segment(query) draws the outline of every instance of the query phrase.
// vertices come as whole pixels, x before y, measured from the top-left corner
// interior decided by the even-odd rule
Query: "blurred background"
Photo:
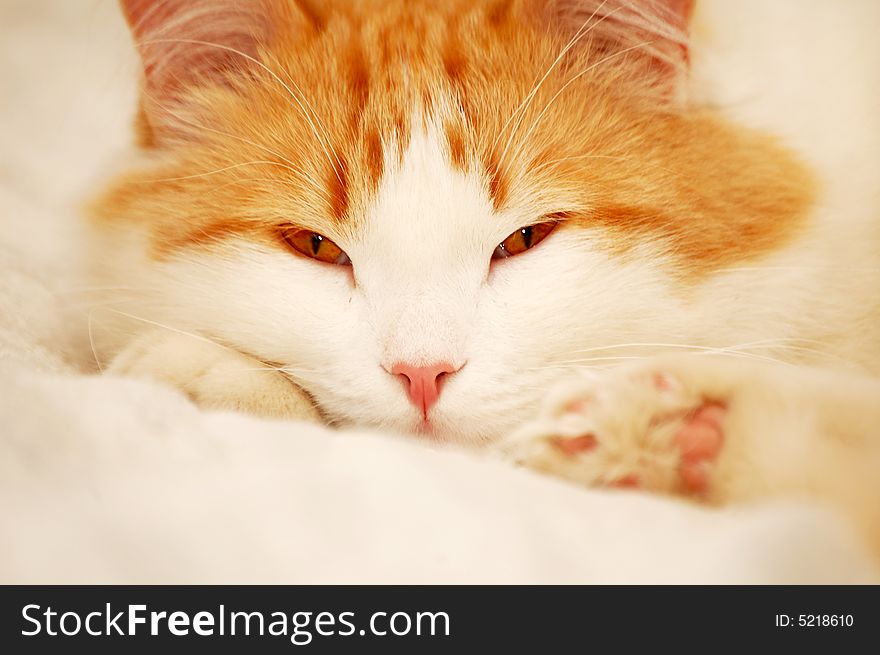
[[[77,289],[83,222],[78,210],[129,145],[132,110],[136,98],[139,69],[128,31],[115,0],[0,0],[0,209],[0,256],[5,268],[0,284],[0,334],[10,340],[18,339],[25,330],[34,343],[46,342],[50,350],[58,350],[58,335],[69,336],[71,345],[82,341],[82,331],[59,330],[56,322],[66,320],[45,308],[53,301],[46,288],[51,287],[65,297]],[[62,348],[68,360],[81,365],[82,349]]]

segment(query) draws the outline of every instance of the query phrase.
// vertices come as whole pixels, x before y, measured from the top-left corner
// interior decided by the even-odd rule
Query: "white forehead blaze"
[[[459,262],[463,251],[486,250],[487,244],[483,242],[492,235],[490,219],[493,214],[493,206],[483,179],[477,172],[467,173],[460,171],[451,164],[443,132],[431,121],[425,129],[420,122],[413,126],[412,136],[402,157],[397,158],[394,146],[386,148],[385,172],[374,200],[367,211],[363,242],[395,257],[396,268],[409,267],[423,273],[427,261],[449,264]],[[364,265],[372,264],[372,257],[365,257]]]
[[[466,332],[472,318],[480,288],[486,277],[493,248],[505,237],[503,225],[496,216],[484,181],[476,171],[465,173],[451,165],[443,132],[431,121],[425,129],[420,120],[402,157],[386,156],[385,173],[374,200],[368,210],[361,239],[350,251],[359,288],[368,304],[385,365],[401,361],[417,364],[445,361],[463,365]],[[386,153],[394,153],[395,148],[386,148]]]

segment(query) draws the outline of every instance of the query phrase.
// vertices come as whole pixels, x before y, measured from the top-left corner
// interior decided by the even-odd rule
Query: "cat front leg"
[[[588,373],[552,392],[538,417],[499,444],[503,455],[524,465],[586,485],[632,487],[678,495],[713,504],[750,500],[775,495],[809,496],[842,503],[880,538],[880,394],[880,383],[872,378],[719,356],[674,356],[653,357],[633,366],[594,375]]]
[[[715,389],[709,394],[706,385],[685,384],[670,360],[597,374],[586,371],[579,377],[561,385],[551,393],[538,417],[504,440],[500,447],[503,455],[523,465],[585,485],[636,488],[696,497],[702,500],[721,500],[722,491],[715,479],[722,449],[726,460],[734,457],[726,432],[731,392],[727,389]]]
[[[143,333],[118,354],[106,372],[112,374],[149,379],[170,385],[182,391],[201,408],[236,411],[263,417],[321,421],[320,416],[309,396],[283,373],[247,355],[199,336],[158,329]]]

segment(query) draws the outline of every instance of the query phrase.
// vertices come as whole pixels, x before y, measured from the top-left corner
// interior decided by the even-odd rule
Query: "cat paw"
[[[282,373],[249,356],[197,336],[164,331],[147,332],[135,340],[114,359],[106,373],[149,379],[170,385],[185,393],[195,404],[205,409],[231,410],[271,418],[283,418],[319,421],[320,417],[310,397]]]
[[[683,486],[690,491],[700,493],[707,493],[711,480],[712,468],[724,445],[724,433],[723,424],[726,413],[726,407],[716,402],[706,402],[685,417],[674,438],[674,444],[680,451],[679,472]]]
[[[715,495],[714,474],[728,442],[725,427],[728,410],[726,397],[708,393],[687,376],[658,367],[645,365],[584,378],[560,387],[548,399],[539,416],[500,444],[502,455],[522,465],[590,486],[633,488],[711,499]]]

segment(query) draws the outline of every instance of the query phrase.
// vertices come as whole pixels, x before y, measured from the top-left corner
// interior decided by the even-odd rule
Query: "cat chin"
[[[483,448],[499,440],[504,432],[500,429],[490,434],[484,432],[476,435],[470,428],[467,421],[463,421],[457,424],[447,424],[435,422],[422,423],[414,434],[419,437],[440,445],[451,445],[470,448]]]
[[[401,417],[394,419],[387,417],[381,420],[366,421],[361,417],[349,417],[333,422],[344,428],[368,428],[380,430],[385,433],[392,432],[401,436],[439,447],[450,446],[471,449],[482,449],[495,444],[511,431],[516,425],[494,420],[488,422],[476,415],[451,417],[440,410],[436,416],[429,417],[427,421],[421,417],[417,417],[414,412],[412,417]]]

